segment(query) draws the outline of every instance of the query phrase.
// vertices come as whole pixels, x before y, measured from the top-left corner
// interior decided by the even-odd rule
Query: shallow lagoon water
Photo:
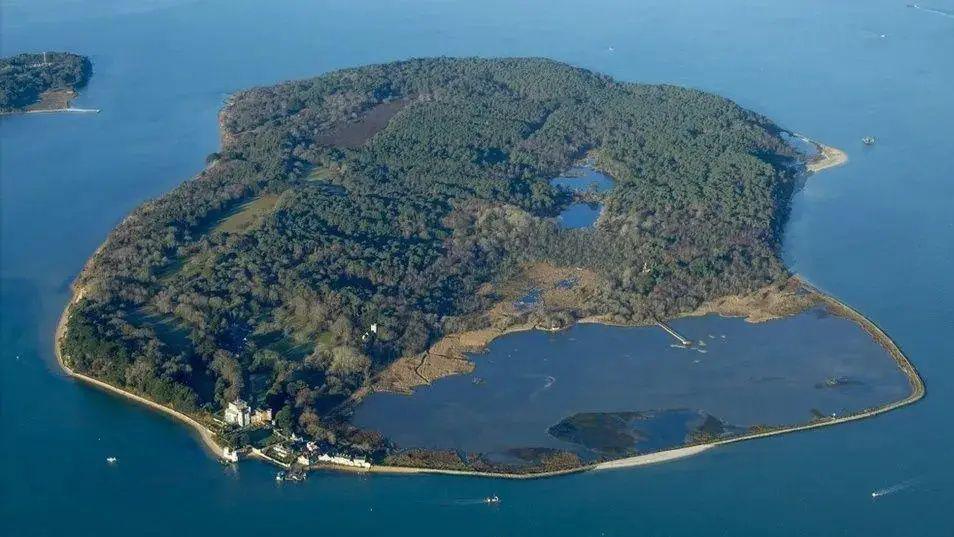
[[[739,318],[708,317],[676,319],[670,326],[697,344],[694,348],[684,348],[659,327],[620,327],[597,324],[579,324],[560,332],[531,331],[509,334],[490,343],[487,352],[472,357],[476,365],[474,373],[444,378],[417,390],[413,396],[383,393],[373,394],[355,410],[355,424],[380,431],[403,447],[449,448],[469,452],[501,452],[520,447],[568,448],[587,458],[595,455],[585,448],[559,440],[547,433],[549,427],[579,412],[654,412],[641,431],[646,437],[635,446],[641,453],[680,445],[701,420],[692,418],[708,414],[737,429],[758,425],[788,425],[809,422],[816,414],[841,415],[902,399],[911,391],[908,382],[891,356],[857,324],[817,308],[791,317],[753,325]],[[667,417],[667,411],[688,410],[696,415],[681,413]]]
[[[453,531],[455,535],[631,536],[635,533],[693,537],[710,534],[800,537],[806,535],[950,537],[954,532],[954,483],[952,409],[954,405],[954,278],[954,195],[950,89],[954,84],[952,20],[889,0],[804,0],[800,2],[598,0],[587,6],[564,0],[535,1],[517,9],[512,2],[407,2],[196,0],[119,1],[0,0],[0,47],[4,53],[69,49],[93,56],[95,74],[76,106],[103,108],[95,115],[39,115],[0,118],[0,260],[0,534],[112,536],[211,533],[257,536],[315,529],[324,533],[411,535]],[[444,476],[356,476],[319,472],[301,486],[277,485],[272,467],[251,461],[226,470],[205,453],[191,431],[168,418],[63,377],[52,358],[51,336],[72,279],[105,236],[130,210],[201,170],[204,156],[218,148],[216,113],[229,92],[344,67],[425,55],[544,55],[627,80],[685,85],[721,94],[792,129],[849,152],[849,164],[812,178],[796,198],[785,238],[785,261],[794,270],[872,318],[896,340],[922,373],[929,396],[912,406],[874,418],[808,432],[720,447],[702,455],[664,465],[527,482],[494,481]],[[913,479],[915,484],[872,501],[870,493]],[[466,501],[495,493],[504,501],[495,509]],[[871,134],[879,141],[864,149],[859,138]],[[120,459],[114,467],[103,462],[110,454]]]

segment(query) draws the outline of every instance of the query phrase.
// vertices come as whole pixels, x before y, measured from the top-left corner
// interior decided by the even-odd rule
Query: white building
[[[328,463],[354,467],[365,468],[365,469],[370,468],[371,464],[363,458],[353,458],[347,457],[337,454],[332,455],[324,454],[318,455],[318,461]]]
[[[239,459],[238,450],[232,450],[228,447],[223,447],[223,459],[230,462],[237,462]]]
[[[230,424],[234,424],[240,427],[244,427],[249,425],[251,421],[250,409],[247,403],[240,399],[234,401],[229,403],[224,413],[225,421]]]

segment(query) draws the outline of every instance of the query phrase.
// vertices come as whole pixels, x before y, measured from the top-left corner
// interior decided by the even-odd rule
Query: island
[[[92,73],[92,65],[88,57],[66,52],[45,52],[43,53],[24,53],[5,58],[0,58],[0,114],[32,112],[83,111],[95,111],[84,109],[75,109],[70,107],[70,101],[76,96],[76,91],[86,85]]]
[[[221,145],[197,176],[131,212],[94,253],[72,286],[74,292],[57,329],[55,352],[69,374],[176,416],[196,428],[216,455],[230,462],[248,454],[285,467],[279,478],[300,478],[304,469],[325,467],[388,472],[434,471],[520,477],[654,462],[701,451],[711,445],[857,419],[918,400],[925,391],[915,369],[892,341],[863,316],[790,273],[780,258],[780,245],[793,196],[808,174],[845,161],[844,153],[814,142],[818,155],[806,157],[787,140],[794,134],[724,98],[683,87],[621,82],[601,74],[542,58],[432,58],[345,69],[313,78],[242,91],[230,97],[220,113]],[[551,436],[565,442],[610,443],[589,460],[568,449],[520,445],[503,460],[432,446],[402,446],[351,419],[364,401],[385,392],[407,394],[447,376],[473,372],[472,356],[503,336],[533,329],[558,331],[585,324],[652,327],[676,337],[675,347],[706,351],[666,323],[686,316],[731,315],[765,321],[814,309],[849,318],[884,346],[907,380],[903,397],[838,417],[817,411],[803,423],[737,427],[695,410],[692,433],[672,449],[647,454],[631,446],[644,434],[620,429],[662,414],[640,410],[577,414],[550,426]],[[580,168],[605,174],[612,188],[565,188],[552,179]],[[581,203],[595,208],[591,224],[561,225],[562,212]],[[823,377],[809,386],[829,386]]]

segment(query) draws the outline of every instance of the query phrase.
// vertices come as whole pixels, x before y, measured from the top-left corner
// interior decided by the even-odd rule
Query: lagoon
[[[492,342],[485,353],[471,356],[477,368],[470,374],[448,377],[416,390],[413,395],[374,393],[355,410],[354,424],[382,432],[402,448],[427,447],[501,456],[516,448],[547,448],[572,450],[585,459],[647,452],[681,446],[709,415],[723,423],[727,437],[752,427],[804,424],[822,416],[845,415],[905,398],[911,388],[893,358],[857,324],[818,307],[791,317],[754,324],[740,318],[706,317],[678,319],[669,324],[678,332],[694,342],[692,349],[683,347],[659,327],[621,327],[590,323],[578,324],[559,332],[530,331],[506,335]],[[641,438],[626,450],[611,452],[598,446],[574,444],[555,437],[547,430],[565,418],[581,413],[642,412],[650,415],[634,425]]]

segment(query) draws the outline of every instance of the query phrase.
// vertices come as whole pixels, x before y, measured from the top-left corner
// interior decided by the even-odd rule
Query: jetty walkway
[[[676,339],[678,340],[681,345],[688,347],[692,345],[692,341],[688,340],[677,332],[666,323],[662,321],[657,320],[656,324],[667,332]]]

